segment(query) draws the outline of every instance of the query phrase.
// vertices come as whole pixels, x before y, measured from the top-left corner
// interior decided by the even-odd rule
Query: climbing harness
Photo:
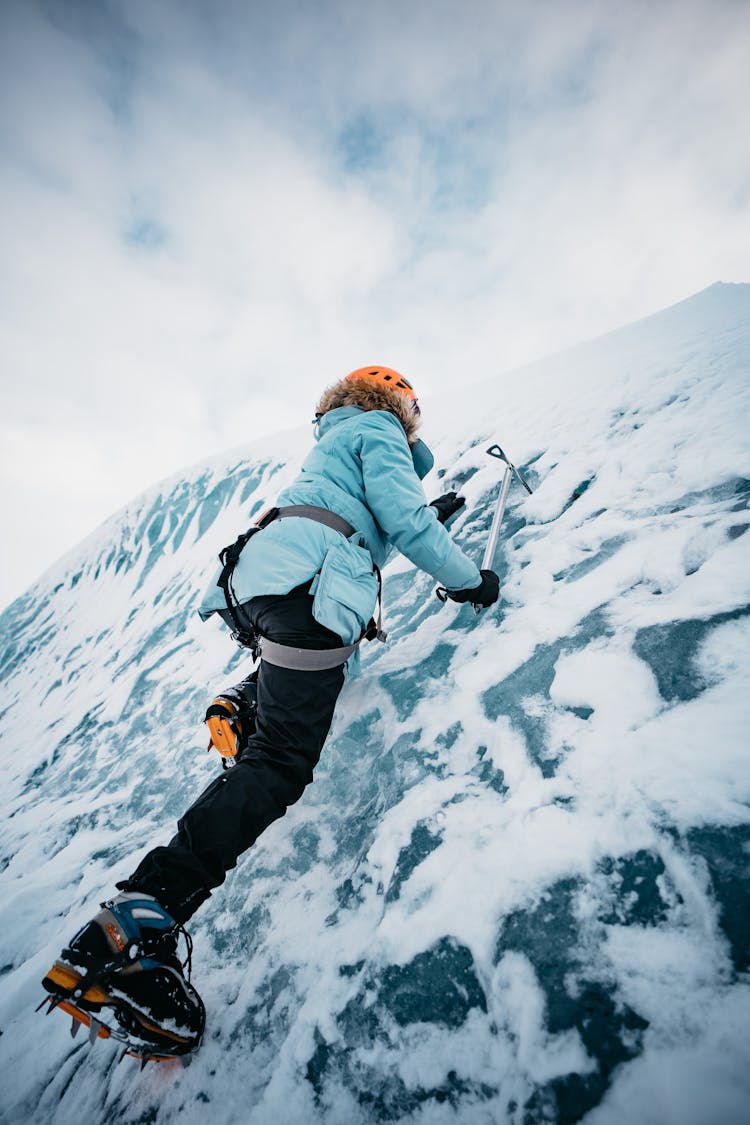
[[[360,638],[355,643],[330,649],[305,649],[278,643],[258,634],[246,616],[232,585],[232,577],[242,551],[250,539],[277,519],[292,518],[306,518],[325,525],[348,539],[356,534],[356,529],[336,513],[318,506],[301,504],[272,508],[261,516],[257,523],[239,536],[237,540],[218,554],[223,569],[216,584],[223,590],[227,606],[226,612],[234,628],[233,637],[240,646],[251,649],[254,659],[261,659],[276,666],[292,670],[319,671],[337,667],[349,660],[364,639],[385,642],[387,635],[382,628],[382,578],[379,568],[373,562],[373,572],[378,578],[377,617],[371,620]]]

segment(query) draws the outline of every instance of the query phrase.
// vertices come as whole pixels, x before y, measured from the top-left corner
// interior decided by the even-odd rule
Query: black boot
[[[78,932],[41,982],[55,1004],[104,1038],[110,1035],[127,1041],[141,1056],[186,1054],[199,1046],[205,1023],[205,1010],[199,995],[186,978],[177,955],[177,938],[182,931],[188,943],[188,967],[191,944],[188,934],[151,895],[129,891],[104,904],[101,912]]]

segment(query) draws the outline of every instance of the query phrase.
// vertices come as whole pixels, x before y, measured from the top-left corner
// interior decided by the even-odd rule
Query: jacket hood
[[[318,419],[332,410],[349,406],[368,411],[376,410],[389,412],[395,416],[401,424],[406,434],[410,446],[414,446],[418,441],[420,418],[414,411],[410,400],[396,390],[367,381],[344,378],[325,391],[316,408],[316,415]]]

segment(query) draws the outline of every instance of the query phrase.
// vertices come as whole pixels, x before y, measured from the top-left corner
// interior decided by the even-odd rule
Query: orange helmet
[[[415,412],[419,414],[418,399],[412,386],[407,379],[398,372],[388,367],[380,366],[372,366],[356,369],[344,378],[348,379],[368,382],[392,388],[411,400]]]

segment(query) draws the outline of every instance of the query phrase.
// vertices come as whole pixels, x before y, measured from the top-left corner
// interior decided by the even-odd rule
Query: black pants
[[[132,876],[117,887],[153,894],[179,922],[185,922],[209,896],[211,890],[223,882],[227,871],[235,866],[238,858],[273,821],[284,815],[287,807],[297,801],[310,781],[332,722],[335,705],[344,681],[344,667],[314,672],[287,670],[261,661],[259,672],[257,726],[237,764],[212,781],[178,823],[178,832],[166,847],[154,848],[141,862]],[[342,639],[316,622],[311,613],[312,600],[305,585],[286,595],[255,598],[245,608],[257,631],[272,640],[302,648],[332,648],[342,645]]]

